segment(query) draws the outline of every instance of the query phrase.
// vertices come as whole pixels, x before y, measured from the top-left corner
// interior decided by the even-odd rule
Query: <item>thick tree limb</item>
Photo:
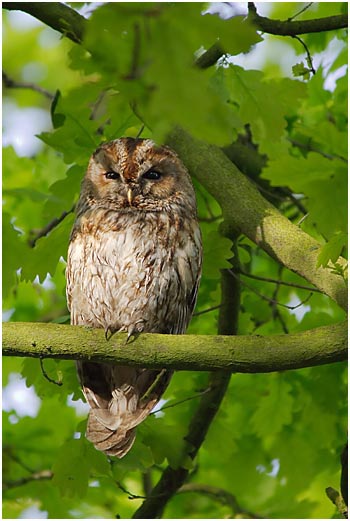
[[[300,275],[313,284],[325,294],[332,298],[340,307],[347,310],[347,289],[342,277],[328,269],[320,267],[316,268],[318,256],[321,246],[317,241],[294,225],[263,197],[249,179],[241,173],[219,148],[205,143],[192,137],[182,129],[177,126],[168,137],[167,143],[178,153],[192,175],[198,179],[220,204],[226,222],[237,228],[279,262],[291,270]],[[339,257],[338,262],[345,265],[346,261]]]
[[[8,10],[20,10],[29,14],[41,21],[50,27],[56,30],[76,43],[82,43],[83,37],[88,21],[73,9],[63,3],[57,2],[3,2],[2,7]]]
[[[318,328],[295,334],[270,336],[239,336],[241,337],[198,335],[174,335],[142,334],[135,340],[125,344],[126,334],[116,334],[107,342],[103,330],[74,326],[44,323],[26,323],[15,322],[3,324],[3,356],[10,356],[65,359],[79,359],[100,362],[111,362],[151,368],[166,368],[178,370],[219,371],[224,369],[231,372],[256,373],[278,371],[325,364],[345,360],[347,340],[346,324],[342,323]]]
[[[50,27],[60,32],[76,43],[82,43],[84,33],[89,22],[82,16],[73,9],[63,3],[55,2],[3,2],[2,7],[11,10],[20,10],[29,14],[35,17]],[[320,32],[346,28],[348,24],[347,14],[338,15],[316,19],[296,21],[288,20],[283,21],[270,19],[259,15],[256,10],[254,3],[248,3],[249,9],[249,18],[258,29],[266,33],[283,36],[293,36],[301,34]],[[215,64],[220,57],[225,53],[219,44],[214,44],[210,49],[199,58],[197,63],[200,67],[205,68]]]

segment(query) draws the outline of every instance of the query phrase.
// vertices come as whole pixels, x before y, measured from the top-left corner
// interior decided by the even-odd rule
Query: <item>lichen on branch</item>
[[[61,359],[76,359],[110,363],[116,363],[149,368],[166,368],[178,370],[211,371],[225,370],[230,372],[259,373],[301,368],[347,360],[347,340],[346,323],[325,326],[295,334],[266,336],[250,335],[245,336],[205,335],[176,335],[142,334],[126,344],[126,334],[115,334],[110,340],[106,341],[103,330],[87,328],[83,326],[73,326],[45,323],[26,323],[15,322],[3,324],[3,356],[12,356],[43,357]]]

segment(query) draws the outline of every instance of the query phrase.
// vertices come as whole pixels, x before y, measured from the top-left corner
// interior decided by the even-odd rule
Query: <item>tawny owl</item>
[[[201,268],[201,239],[196,213],[195,194],[188,172],[176,154],[166,146],[158,146],[150,139],[123,138],[101,145],[92,156],[82,185],[75,223],[71,235],[67,261],[67,298],[72,324],[103,328],[107,333],[125,331],[130,335],[145,332],[169,334],[181,334],[185,332],[195,304]],[[110,455],[123,457],[134,443],[136,426],[146,418],[161,397],[170,380],[171,372],[164,370],[139,369],[125,366],[84,362],[78,361],[78,373],[86,400],[90,406],[86,437],[99,449]]]

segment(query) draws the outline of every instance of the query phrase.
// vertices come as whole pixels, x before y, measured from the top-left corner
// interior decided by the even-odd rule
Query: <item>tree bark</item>
[[[107,342],[102,329],[91,329],[81,326],[73,326],[44,323],[26,323],[14,322],[3,324],[3,355],[27,357],[89,360],[99,362],[111,362],[147,368],[165,368],[179,370],[210,371],[224,371],[246,373],[261,373],[315,366],[346,360],[347,356],[347,334],[346,323],[325,326],[295,334],[270,336],[180,335],[143,334],[126,345],[126,334],[116,334]]]
[[[231,162],[219,148],[194,138],[181,128],[177,127],[169,134],[167,142],[179,155],[191,173],[211,194],[218,202],[222,209],[225,222],[242,232],[281,264],[303,277],[331,298],[343,309],[347,310],[347,289],[343,278],[328,268],[316,267],[321,245],[313,238],[292,223],[261,195],[258,190],[248,178],[240,172],[236,166]],[[346,265],[345,259],[339,258],[338,263]]]

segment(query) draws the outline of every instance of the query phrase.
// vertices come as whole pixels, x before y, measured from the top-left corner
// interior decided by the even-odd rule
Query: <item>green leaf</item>
[[[318,257],[317,263],[317,267],[323,266],[325,269],[330,261],[335,264],[342,252],[343,248],[347,246],[347,234],[339,232],[330,238],[330,240],[322,247]]]
[[[281,80],[266,80],[262,72],[255,70],[251,70],[247,71],[240,67],[235,65],[231,65],[226,69],[227,85],[229,89],[232,102],[239,105],[239,116],[244,124],[250,124],[252,131],[254,140],[262,141],[266,142],[280,139],[287,125],[286,117],[306,94],[306,88],[303,83],[285,78]]]
[[[229,19],[224,20],[217,15],[206,14],[198,19],[197,25],[199,33],[198,42],[198,46],[201,44],[208,48],[214,44],[218,40],[225,52],[234,55],[242,53],[247,53],[253,45],[263,41],[262,37],[258,34],[255,26],[245,16],[235,16]]]
[[[46,203],[43,210],[43,216],[48,223],[51,219],[60,217],[62,213],[71,210],[76,199],[80,191],[81,181],[85,170],[80,165],[74,165],[68,169],[66,173],[66,177],[57,181],[51,185],[49,189],[52,195],[52,196]]]
[[[74,215],[70,214],[57,226],[52,230],[48,236],[40,238],[23,263],[21,276],[23,280],[34,280],[37,275],[40,281],[44,281],[48,273],[54,275],[61,257],[66,258],[70,234],[74,220]]]
[[[258,436],[272,438],[281,432],[283,427],[290,424],[292,420],[292,411],[293,399],[291,393],[291,386],[283,376],[278,374],[272,374],[269,380],[269,384],[265,395],[261,397],[251,418],[250,423],[253,430]]]
[[[221,275],[219,270],[227,268],[231,268],[232,266],[228,259],[230,259],[233,255],[231,250],[232,246],[232,241],[229,239],[222,236],[215,230],[209,232],[206,236],[203,244],[204,248],[203,261],[203,272],[204,276],[210,279],[219,279]]]
[[[293,76],[297,77],[300,76],[307,80],[309,79],[310,75],[310,69],[306,67],[305,66],[303,62],[302,62],[295,64],[292,68]]]
[[[81,397],[81,392],[76,373],[75,363],[69,361],[49,359],[42,360],[43,370],[41,369],[40,360],[32,358],[27,358],[23,360],[21,373],[26,382],[26,387],[34,386],[36,392],[40,398],[50,397],[56,394],[63,404],[66,403],[67,396],[73,393],[77,395],[76,399]]]
[[[293,157],[281,149],[279,155],[269,161],[267,167],[263,169],[262,177],[269,180],[273,186],[288,186],[294,193],[307,195],[307,207],[309,211],[308,221],[317,225],[317,229],[327,237],[331,236],[337,231],[344,231],[346,227],[346,221],[347,199],[346,195],[347,177],[347,170],[342,161],[336,159],[330,160],[317,153],[309,152],[306,158]]]
[[[88,448],[87,444],[83,438],[79,439],[75,439],[65,442],[58,452],[56,460],[52,468],[53,473],[53,477],[52,481],[55,486],[58,487],[63,497],[73,498],[74,497],[83,497],[86,495],[89,479],[89,473],[91,466],[87,452]]]
[[[20,238],[20,234],[16,231],[11,223],[11,218],[9,214],[4,213],[2,223],[2,246],[4,254],[3,256],[2,271],[3,291],[4,295],[8,294],[17,281],[17,271],[21,266],[21,259],[25,256],[27,248]]]
[[[193,467],[193,461],[189,458],[183,458],[188,449],[188,444],[183,440],[186,433],[186,425],[178,425],[167,421],[163,416],[160,420],[149,416],[146,423],[142,424],[138,430],[144,444],[150,447],[155,462],[161,464],[166,457],[170,466],[175,469],[181,466],[189,469]]]

